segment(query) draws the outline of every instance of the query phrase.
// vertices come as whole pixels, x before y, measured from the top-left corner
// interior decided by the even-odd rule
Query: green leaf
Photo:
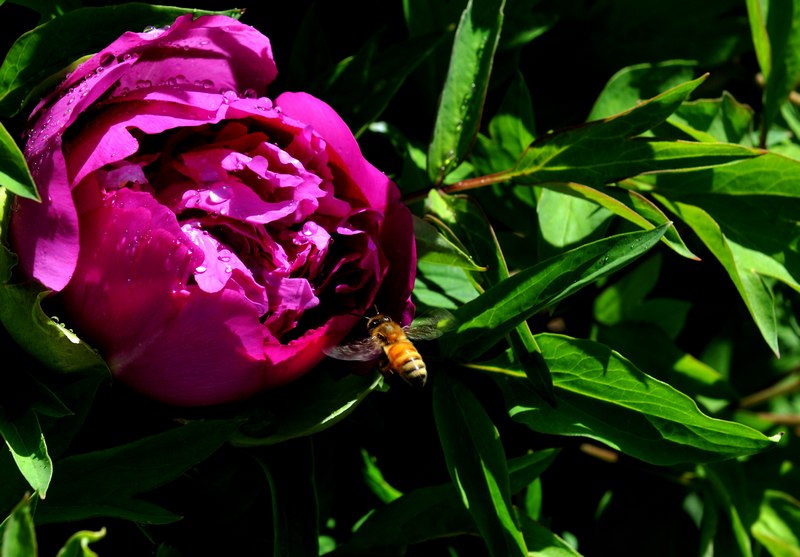
[[[450,64],[442,93],[433,134],[428,153],[428,176],[433,184],[441,184],[444,179],[464,158],[472,144],[479,129],[482,111],[490,76],[492,64],[502,25],[505,0],[470,0],[463,13],[455,36]]]
[[[19,470],[41,499],[45,499],[53,473],[53,464],[49,454],[36,412],[29,408],[23,411],[22,415],[14,416],[8,415],[4,408],[0,407],[0,433],[10,450]]]
[[[421,261],[418,265],[418,271],[413,292],[414,299],[425,306],[455,310],[463,304],[475,298],[479,294],[473,282],[465,273],[463,269],[446,267],[441,265],[432,264]]]
[[[800,502],[788,494],[778,491],[767,489],[764,494],[758,519],[751,527],[752,534],[770,553],[774,557],[800,557]]]
[[[468,533],[477,534],[475,523],[463,504],[457,491],[452,484],[415,489],[387,505],[376,508],[357,529],[350,540],[331,553],[331,557],[341,557],[353,555],[362,555],[372,557],[403,556],[409,545],[443,537]]]
[[[766,145],[766,135],[779,111],[780,107],[786,100],[789,94],[800,81],[800,2],[793,0],[769,2],[766,25],[766,35],[769,40],[769,58],[770,66],[768,72],[762,69],[766,82],[763,98],[762,145]],[[760,42],[763,38],[762,31],[757,27],[753,27],[752,32],[758,35],[756,46],[762,46]],[[750,9],[751,24],[757,23],[757,8]],[[757,51],[761,63],[766,57]]]
[[[516,525],[510,498],[510,488],[507,466],[502,445],[497,431],[478,400],[469,389],[446,374],[437,374],[433,390],[435,419],[450,475],[460,493],[463,503],[473,518],[492,556],[499,557],[526,556],[527,552],[521,533]]]
[[[602,324],[613,326],[625,321],[648,323],[660,328],[672,338],[676,337],[682,329],[691,304],[685,301],[659,298],[646,299],[648,295],[656,285],[661,271],[662,258],[658,253],[642,262],[618,281],[608,287],[594,300],[594,311],[596,320]]]
[[[2,538],[0,538],[0,557],[35,557],[37,553],[37,543],[34,525],[30,510],[30,499],[26,496],[14,509],[10,515],[2,524]]]
[[[644,173],[652,173],[718,165],[760,155],[760,151],[736,145],[652,140],[638,136],[663,121],[679,107],[705,78],[700,78],[671,89],[619,115],[574,128],[541,136],[524,152],[514,167],[476,182],[475,188],[483,182],[492,183],[507,181],[530,185],[551,182],[575,182],[596,187]]]
[[[760,69],[765,79],[768,79],[772,64],[771,57],[771,47],[766,25],[766,16],[764,8],[769,5],[761,0],[746,0],[746,5],[748,13],[750,29],[754,48]]]
[[[796,225],[800,202],[800,189],[797,184],[800,177],[800,162],[770,153],[765,156],[765,160],[755,159],[716,169],[686,173],[680,180],[657,180],[656,197],[691,228],[726,269],[770,349],[779,355],[778,336],[772,281],[778,280],[800,291],[800,263],[797,258],[800,235]]]
[[[289,441],[275,449],[263,448],[253,454],[267,476],[272,500],[273,530],[274,541],[272,554],[276,557],[291,557],[299,555],[319,555],[319,508],[314,476],[315,460],[312,439],[307,437]]]
[[[651,324],[640,322],[630,322],[609,327],[599,327],[595,340],[608,345],[623,354],[638,368],[643,369],[656,378],[664,381],[692,397],[700,396],[730,403],[738,401],[740,397],[736,390],[721,373],[690,354],[680,350],[664,331]]]
[[[513,458],[508,461],[508,468],[510,483],[510,490],[511,494],[515,494],[521,491],[539,477],[553,462],[559,453],[560,449],[543,449],[523,455],[519,457]]]
[[[490,222],[479,206],[469,198],[464,196],[451,196],[432,189],[426,201],[426,209],[441,219],[455,235],[488,271],[479,275],[472,273],[472,278],[482,288],[492,287],[509,277],[509,270]],[[524,364],[532,382],[538,386],[545,397],[551,399],[552,383],[548,371],[528,325],[522,322],[509,335],[509,339],[520,360]]]
[[[600,206],[614,214],[646,230],[665,224],[671,221],[659,207],[647,198],[635,191],[618,188],[609,187],[598,189],[571,182],[565,183],[555,182],[541,185],[542,189],[550,190],[572,196],[578,199],[586,200]],[[685,244],[675,227],[669,227],[665,233],[661,241],[681,255],[691,259],[698,259]]]
[[[564,540],[542,525],[528,517],[522,513],[518,513],[518,515],[525,540],[530,555],[538,557],[580,557],[580,554]]]
[[[620,269],[653,247],[671,224],[667,223],[655,229],[612,236],[580,247],[521,271],[496,285],[474,300],[464,305],[455,312],[455,317],[459,324],[455,332],[442,338],[446,350],[460,360],[467,361],[482,354],[522,322],[546,307],[556,303],[589,284]]]
[[[719,99],[701,99],[686,102],[679,107],[677,111],[667,119],[667,123],[676,127],[697,141],[735,143],[752,146],[753,142],[751,137],[753,130],[754,111],[749,106],[739,103],[728,92],[724,92]]]
[[[698,477],[703,480],[701,488],[707,506],[714,507],[717,515],[728,520],[722,521],[717,528],[714,546],[715,550],[722,551],[725,555],[747,557],[753,557],[752,543],[746,525],[748,521],[746,516],[748,504],[743,493],[747,480],[738,462],[730,461],[731,466],[726,466],[727,462],[709,465],[699,466],[697,470]]]
[[[535,122],[531,96],[523,76],[518,71],[514,76],[496,114],[490,121],[488,127],[489,137],[478,134],[477,141],[469,159],[478,174],[488,174],[512,167],[523,151],[535,139]]]
[[[551,256],[574,247],[591,239],[598,239],[605,229],[612,215],[610,211],[596,203],[573,196],[560,193],[552,189],[544,188],[540,196],[537,205],[537,213],[542,243],[540,247],[540,253]]]
[[[638,64],[624,68],[613,75],[596,100],[587,119],[591,121],[609,117],[627,110],[636,105],[639,101],[653,97],[671,88],[691,80],[693,76],[697,63],[693,61],[679,60],[671,60],[666,62]]]
[[[0,122],[0,186],[19,196],[40,202],[39,194],[21,151],[4,126]]]
[[[171,24],[178,16],[189,13],[196,17],[209,14],[222,14],[238,18],[243,11],[236,9],[216,12],[194,9],[151,5],[143,3],[130,3],[122,5],[76,9],[46,22],[32,30],[21,35],[11,47],[0,69],[0,113],[12,117],[43,92],[38,85],[46,81],[50,87],[58,82],[74,61],[86,55],[99,51],[126,31],[140,31],[149,26],[162,26]]]
[[[466,534],[478,535],[474,521],[465,507],[455,486],[451,483],[441,485],[418,488],[393,499],[390,503],[376,508],[356,529],[351,539],[331,555],[336,557],[348,555],[388,556],[405,554],[407,546],[425,541]],[[507,464],[512,494],[521,490],[542,473],[552,463],[559,450],[548,449],[510,459]]]
[[[414,224],[414,234],[416,242],[418,261],[423,261],[433,264],[445,265],[462,268],[469,271],[486,271],[485,267],[478,265],[464,249],[446,237],[431,223],[415,216],[413,220]]]
[[[700,412],[693,400],[669,385],[647,375],[617,353],[597,342],[541,333],[536,337],[553,375],[557,408],[550,407],[528,386],[527,381],[509,352],[489,362],[467,366],[492,373],[501,389],[512,417],[535,431],[554,435],[583,436],[602,442],[615,449],[641,460],[659,465],[719,460],[753,454],[773,446],[777,438],[770,438],[742,424],[711,418]]]
[[[388,504],[402,496],[403,494],[386,481],[380,469],[374,460],[365,449],[361,450],[363,465],[363,475],[365,483],[372,493],[381,501]]]
[[[87,531],[85,530],[77,532],[70,537],[65,545],[58,553],[55,557],[98,557],[97,554],[88,547],[89,544],[97,542],[104,538],[106,534],[105,527],[98,531]]]
[[[161,433],[108,449],[76,455],[57,462],[58,480],[51,485],[48,499],[38,505],[36,516],[38,524],[81,520],[97,516],[115,517],[156,524],[174,521],[180,517],[154,504],[140,499],[139,495],[174,480],[191,467],[206,459],[224,444],[238,425],[236,419],[192,422]]]
[[[245,422],[231,438],[231,443],[238,446],[249,446],[270,445],[321,431],[337,423],[351,413],[357,406],[381,381],[380,374],[358,375],[350,373],[337,377],[327,369],[320,368],[276,392],[267,393],[241,415]]]
[[[412,38],[404,42],[394,44],[382,52],[377,51],[379,33],[372,37],[357,54],[340,63],[329,80],[320,90],[319,96],[329,102],[345,120],[358,138],[383,112],[408,77],[430,54],[444,40],[444,35],[436,33]]]
[[[56,318],[47,316],[41,306],[42,300],[49,295],[49,291],[44,291],[30,283],[20,284],[0,284],[0,321],[15,341],[28,352],[52,369],[67,373],[91,371],[110,378],[110,372],[104,360],[63,323]],[[10,270],[16,257],[0,245],[0,280],[10,275]]]

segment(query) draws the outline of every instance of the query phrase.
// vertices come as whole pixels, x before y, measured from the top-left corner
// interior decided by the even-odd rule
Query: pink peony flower
[[[397,187],[363,157],[351,131],[329,105],[306,93],[284,93],[272,101],[264,95],[277,73],[268,39],[255,29],[224,16],[193,18],[186,14],[168,28],[124,35],[85,62],[33,110],[25,153],[44,202],[19,200],[11,222],[12,244],[23,272],[57,293],[72,326],[101,352],[118,380],[149,397],[174,405],[209,405],[239,400],[298,378],[324,359],[323,350],[340,342],[373,305],[407,323],[414,311],[410,299],[416,262],[410,212],[400,202]]]

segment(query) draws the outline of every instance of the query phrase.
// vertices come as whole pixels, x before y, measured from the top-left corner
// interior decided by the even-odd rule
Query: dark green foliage
[[[800,556],[800,378],[800,114],[794,89],[800,80],[800,0],[640,1],[468,0],[369,2],[203,2],[175,8],[145,3],[11,0],[0,4],[4,61],[0,69],[0,426],[0,557],[126,555],[427,556]],[[396,181],[414,214],[419,262],[414,298],[420,311],[446,309],[456,317],[439,341],[418,343],[432,377],[422,392],[325,362],[300,381],[233,407],[180,411],[140,399],[115,386],[101,357],[47,307],[47,292],[13,279],[16,256],[7,247],[8,219],[15,197],[39,198],[20,150],[25,114],[75,64],[123,32],[166,23],[195,8],[232,14],[270,36],[280,75],[270,91],[305,90],[323,98],[347,120],[368,159]]]

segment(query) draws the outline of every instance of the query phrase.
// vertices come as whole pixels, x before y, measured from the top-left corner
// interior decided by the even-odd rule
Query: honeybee
[[[333,347],[325,351],[328,356],[339,360],[367,361],[382,357],[380,371],[387,378],[395,374],[414,387],[424,387],[427,377],[427,367],[411,340],[428,340],[438,338],[455,324],[453,316],[445,310],[436,310],[415,320],[408,326],[402,326],[385,314],[379,313],[367,319],[367,337],[345,344]]]

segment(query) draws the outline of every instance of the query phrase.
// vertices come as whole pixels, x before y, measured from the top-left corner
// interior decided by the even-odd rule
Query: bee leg
[[[392,378],[395,374],[391,367],[388,359],[382,359],[379,365],[378,369],[384,378],[388,380]]]

